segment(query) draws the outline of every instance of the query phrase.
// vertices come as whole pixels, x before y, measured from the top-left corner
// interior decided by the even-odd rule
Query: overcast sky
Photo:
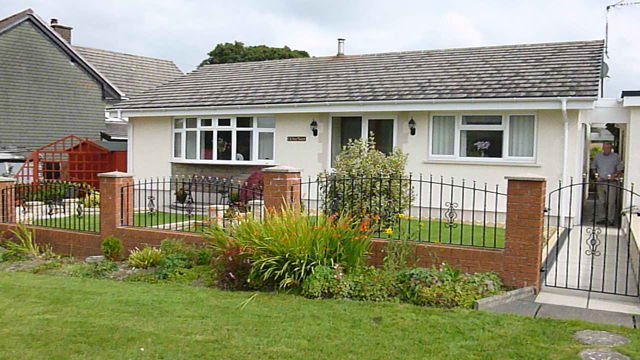
[[[29,7],[44,19],[57,18],[61,24],[73,27],[72,40],[74,44],[173,60],[185,72],[193,70],[218,43],[237,40],[249,45],[288,46],[294,49],[306,50],[313,56],[335,55],[338,37],[346,37],[346,53],[351,54],[559,41],[603,39],[605,35],[605,6],[618,0],[487,1],[423,0],[416,1],[328,0],[305,1],[283,0],[228,1],[124,0],[95,1],[39,0],[28,1],[0,0],[0,19]],[[610,58],[606,60],[611,69],[605,92],[608,97],[618,97],[622,89],[640,89],[640,5],[624,7],[610,12]]]

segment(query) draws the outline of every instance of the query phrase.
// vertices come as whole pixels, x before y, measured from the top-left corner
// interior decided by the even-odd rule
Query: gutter
[[[166,112],[168,113],[180,111],[208,111],[217,110],[260,109],[297,108],[320,106],[326,107],[336,106],[356,106],[379,105],[392,105],[433,104],[454,104],[458,103],[469,104],[495,103],[506,102],[512,103],[523,102],[529,103],[542,102],[555,102],[559,100],[569,101],[587,101],[592,102],[597,100],[597,97],[575,97],[569,98],[552,97],[548,98],[494,98],[480,99],[476,98],[468,99],[435,99],[413,100],[390,100],[368,101],[320,102],[298,103],[262,104],[230,105],[212,106],[175,107],[119,108],[115,106],[106,109],[109,111],[120,111],[125,113],[138,112]],[[559,105],[558,109],[562,108]]]

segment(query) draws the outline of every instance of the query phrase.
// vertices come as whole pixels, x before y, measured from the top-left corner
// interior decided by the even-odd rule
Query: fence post
[[[111,172],[98,174],[100,182],[100,233],[102,238],[113,235],[116,228],[120,226],[123,219],[125,223],[131,224],[133,216],[133,195],[121,197],[122,187],[133,184],[133,177],[131,174],[115,171]],[[131,194],[131,188],[129,187],[129,191]]]
[[[15,209],[15,192],[10,190],[15,184],[17,179],[8,177],[0,177],[0,222],[5,223],[11,223],[15,221],[14,215]]]
[[[545,200],[546,190],[546,178],[538,176],[507,176],[508,185],[507,192],[507,206],[505,240],[505,251],[503,271],[503,279],[506,285],[514,287],[534,286],[536,291],[540,291],[541,277],[540,273],[543,237]]]
[[[300,208],[300,194],[301,170],[299,169],[287,166],[277,166],[269,168],[262,169],[263,174],[264,186],[263,195],[264,203],[266,210],[280,209],[286,204],[290,206],[297,212]]]

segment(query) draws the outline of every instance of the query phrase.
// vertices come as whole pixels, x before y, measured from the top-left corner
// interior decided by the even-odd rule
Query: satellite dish
[[[601,79],[608,78],[609,67],[607,63],[603,61],[601,69],[601,73],[600,75]]]

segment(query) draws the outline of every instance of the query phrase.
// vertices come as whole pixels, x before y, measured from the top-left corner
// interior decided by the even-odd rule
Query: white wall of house
[[[136,178],[144,178],[170,176],[171,172],[172,139],[171,128],[171,117],[150,117],[148,118],[129,118],[131,128],[130,151],[133,153],[128,157],[131,159],[130,168],[130,172],[134,174]]]
[[[506,192],[505,176],[532,174],[547,177],[549,192],[557,187],[562,175],[563,133],[564,122],[561,110],[548,110],[536,111],[526,110],[530,114],[535,114],[537,119],[537,133],[535,159],[529,162],[485,161],[436,160],[429,157],[430,136],[429,123],[431,116],[444,113],[423,111],[384,113],[376,114],[396,118],[396,145],[409,155],[407,170],[416,178],[422,173],[425,180],[432,174],[437,181],[442,176],[446,182],[450,182],[452,177],[457,185],[465,178],[467,185],[471,185],[474,180],[480,189],[486,183],[490,191],[498,185],[501,192]],[[331,113],[308,113],[290,114],[274,114],[276,121],[275,148],[275,163],[303,169],[303,178],[313,177],[330,167]],[[171,117],[131,117],[132,135],[132,171],[137,178],[142,178],[171,175],[172,147]],[[579,179],[582,172],[582,126],[579,122],[579,110],[569,110],[569,149],[568,174]],[[481,112],[464,112],[464,114],[497,114],[508,115],[514,111],[485,111]],[[408,122],[412,117],[416,123],[416,135],[411,137]],[[318,136],[313,136],[309,125],[314,119],[318,124]],[[306,141],[289,141],[288,136],[306,137]],[[499,198],[498,211],[505,211],[504,198]],[[495,202],[490,198],[488,210],[493,210]],[[432,200],[436,205],[439,201],[438,194],[434,194]],[[447,114],[463,114],[463,112],[447,112]],[[367,117],[368,113],[353,113]],[[470,206],[467,198],[465,207]]]

